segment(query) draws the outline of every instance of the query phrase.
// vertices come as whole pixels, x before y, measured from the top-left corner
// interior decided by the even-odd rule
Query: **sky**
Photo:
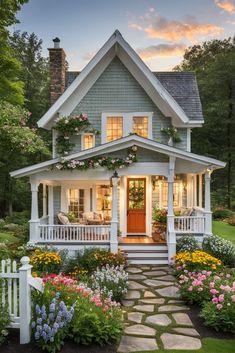
[[[152,71],[169,71],[182,61],[184,51],[187,47],[216,38],[221,39],[235,35],[235,0],[29,0],[17,15],[20,23],[13,26],[11,30],[27,31],[29,33],[34,33],[43,40],[43,55],[48,56],[47,48],[53,47],[52,38],[60,37],[61,45],[66,52],[69,70],[81,70],[98,50],[107,40],[117,28],[120,31],[125,40],[136,50]]]

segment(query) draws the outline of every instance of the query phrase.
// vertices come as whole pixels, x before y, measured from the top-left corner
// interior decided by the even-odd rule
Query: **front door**
[[[146,232],[146,178],[128,178],[127,181],[127,233],[138,234],[145,234]]]

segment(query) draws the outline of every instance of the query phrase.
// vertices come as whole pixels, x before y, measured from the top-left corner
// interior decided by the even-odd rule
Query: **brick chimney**
[[[54,48],[49,48],[50,72],[51,79],[50,88],[50,97],[51,105],[55,103],[58,98],[62,95],[65,89],[65,82],[66,60],[66,55],[63,49],[64,48],[60,48],[60,39],[56,37],[57,38],[53,39],[54,44]]]

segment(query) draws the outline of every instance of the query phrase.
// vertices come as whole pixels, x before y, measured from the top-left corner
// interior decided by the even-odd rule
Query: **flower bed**
[[[190,304],[198,303],[201,307],[201,316],[204,320],[205,324],[221,331],[235,332],[235,270],[223,268],[221,261],[202,251],[194,251],[192,252],[183,252],[176,255],[174,267],[176,276],[178,277],[178,286],[182,298]]]

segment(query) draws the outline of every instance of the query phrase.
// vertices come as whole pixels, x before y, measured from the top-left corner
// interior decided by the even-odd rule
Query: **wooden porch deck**
[[[167,242],[163,241],[158,242],[154,241],[152,237],[144,236],[128,236],[126,237],[119,237],[118,242],[120,244],[156,244],[167,244],[165,243]]]

